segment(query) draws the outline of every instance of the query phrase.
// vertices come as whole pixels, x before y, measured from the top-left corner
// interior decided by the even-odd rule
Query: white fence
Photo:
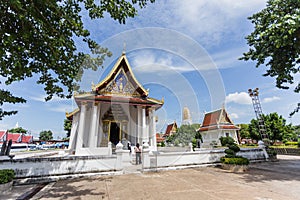
[[[111,172],[121,172],[126,167],[131,166],[131,162],[128,150],[117,150],[116,155],[110,156],[69,156],[59,157],[29,158],[9,159],[9,158],[0,160],[0,169],[11,169],[15,170],[16,178],[24,178],[35,179],[39,178],[46,179],[56,176],[69,175],[82,175],[90,173]],[[144,149],[142,155],[142,166],[144,170],[172,167],[188,167],[192,165],[214,164],[220,162],[220,158],[225,155],[223,149],[182,152],[149,152],[149,149]],[[241,149],[239,155],[246,157],[251,160],[266,160],[265,150],[261,148],[253,148],[251,149]],[[134,159],[134,154],[130,156]]]
[[[107,157],[103,156],[69,156],[65,157],[59,157],[37,158],[30,158],[12,159],[0,160],[0,169],[13,169],[16,174],[16,178],[28,178],[47,177],[61,175],[79,174],[101,172],[114,171],[121,170],[120,164],[117,163],[117,156],[111,156]]]
[[[199,165],[219,163],[221,157],[225,155],[224,149],[215,149],[217,150],[211,149],[213,150],[205,150],[190,152],[169,152],[167,153],[155,152],[151,155],[147,156],[147,152],[144,152],[143,160],[144,166],[143,164],[143,169],[154,168],[175,167],[180,166]],[[264,149],[260,148],[251,148],[247,149],[243,149],[237,154],[247,158],[251,161],[266,160],[266,155]],[[150,158],[150,161],[146,160]]]

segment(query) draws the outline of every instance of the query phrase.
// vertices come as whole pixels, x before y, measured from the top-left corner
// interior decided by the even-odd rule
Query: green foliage
[[[72,125],[72,121],[67,119],[65,119],[64,122],[64,131],[68,132],[66,133],[67,137],[70,137]]]
[[[232,158],[222,157],[221,160],[222,163],[225,164],[240,165],[247,165],[249,164],[249,160],[247,158],[241,157],[236,157]]]
[[[11,103],[15,104],[16,103],[24,103],[27,101],[24,98],[20,97],[13,96],[10,92],[6,90],[0,89],[0,106],[2,107],[4,103]],[[0,120],[4,119],[3,118],[3,117],[13,115],[17,113],[17,111],[6,111],[1,108],[0,109]],[[1,70],[0,72],[0,78],[1,76]],[[0,84],[1,86],[1,82],[0,80]]]
[[[249,130],[250,138],[254,140],[258,140],[256,141],[260,140],[261,137],[258,129],[258,121],[256,119],[252,119],[249,125]]]
[[[246,60],[253,60],[257,62],[256,67],[262,65],[268,67],[264,76],[276,77],[276,87],[283,89],[287,89],[295,82],[294,77],[295,75],[299,74],[300,52],[300,0],[267,0],[267,7],[249,18],[255,27],[253,32],[246,37],[249,46],[251,47],[249,51],[245,53],[241,59]],[[297,94],[300,90],[300,83],[298,82],[294,90]],[[296,110],[290,114],[292,115],[299,110]]]
[[[222,145],[222,146],[226,146],[229,148],[225,150],[226,156],[224,157],[236,157],[236,153],[240,151],[240,149],[232,137],[227,136],[225,137],[221,137],[219,138]]]
[[[225,137],[221,136],[219,139],[221,143],[222,146],[225,146],[230,145],[235,143],[234,139],[231,137]]]
[[[52,131],[50,130],[46,131],[44,131],[40,132],[39,139],[43,141],[48,141],[52,139],[53,139]]]
[[[239,125],[240,127],[240,137],[243,138],[251,138],[250,135],[249,129],[249,125],[247,124],[241,124]]]
[[[235,153],[239,152],[240,150],[239,146],[236,144],[231,144],[230,146],[229,144],[229,149],[233,150]]]
[[[234,157],[235,155],[235,151],[231,149],[227,148],[229,149],[225,149],[226,156],[230,157]]]
[[[271,113],[267,115],[262,116],[265,122],[266,131],[269,136],[270,140],[280,140],[280,141],[284,138],[288,138],[289,140],[295,137],[296,137],[294,131],[294,130],[291,124],[286,124],[286,120],[280,115],[280,116],[275,112],[276,113]],[[258,140],[261,138],[258,129],[258,122],[256,119],[252,119],[250,124],[249,125],[249,130],[251,138],[254,139]]]
[[[0,171],[0,184],[4,184],[12,181],[15,176],[15,174],[14,170],[10,169],[3,169],[1,170]]]
[[[159,143],[158,143],[160,147],[165,147],[165,142],[163,141]]]
[[[197,146],[197,140],[198,139],[194,138],[192,140],[192,145],[193,151]]]
[[[0,1],[0,42],[0,64],[1,68],[0,73],[0,88],[10,84],[21,81],[27,78],[37,76],[37,84],[42,84],[47,95],[46,101],[50,100],[55,95],[61,98],[70,98],[74,89],[78,89],[76,82],[80,80],[83,73],[84,69],[89,69],[96,70],[102,65],[105,58],[112,55],[107,48],[102,47],[93,40],[88,29],[84,28],[83,19],[83,14],[87,13],[91,19],[96,19],[103,18],[106,14],[123,25],[127,18],[137,16],[137,6],[141,8],[146,6],[148,2],[154,3],[154,0],[133,0],[130,2],[126,0],[111,0],[101,1],[83,0],[41,1],[24,0],[20,1]],[[9,91],[0,89],[0,107],[5,103],[26,103],[25,99],[21,97],[17,97]],[[88,51],[82,52],[78,51],[75,41],[81,41],[86,45]],[[7,111],[0,109],[0,119],[7,115],[16,114],[17,111]],[[83,12],[83,8],[87,12]]]
[[[295,142],[289,141],[284,144],[288,146],[291,145],[297,145],[298,143],[299,142]]]
[[[277,154],[277,153],[274,149],[270,148],[267,148],[266,150],[269,156],[276,156]]]
[[[182,125],[177,129],[177,133],[174,134],[168,137],[166,140],[169,143],[173,143],[175,146],[179,144],[187,145],[194,139],[197,133],[196,129],[197,130],[200,126],[200,124],[194,124],[190,125]],[[202,138],[201,134],[199,135],[198,133],[197,137],[201,137]]]
[[[21,127],[17,127],[17,128],[10,129],[9,132],[12,133],[22,133],[26,134],[27,132],[27,130],[26,130]]]

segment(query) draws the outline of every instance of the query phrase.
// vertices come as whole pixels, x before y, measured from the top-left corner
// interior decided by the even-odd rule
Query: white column
[[[89,148],[96,148],[98,139],[97,137],[98,137],[99,118],[99,104],[97,103],[95,103],[92,108],[92,113],[91,122],[90,127],[91,125],[89,136]]]
[[[87,104],[86,102],[82,102],[80,111],[80,115],[78,131],[78,135],[76,145],[76,151],[81,149],[83,144],[83,138],[85,127],[86,110]]]
[[[78,127],[78,123],[79,115],[81,113],[77,113],[73,115],[72,126],[70,136],[69,148],[67,149],[69,149],[69,153],[71,153],[72,154],[76,147],[76,143],[78,131],[77,132]]]
[[[151,145],[153,149],[154,147],[154,151],[157,151],[157,147],[156,134],[156,121],[154,113],[155,115],[155,109],[153,109],[155,108],[151,109],[149,113],[150,121],[150,125],[151,129],[150,127],[151,133],[150,131],[150,136],[152,139],[152,143]]]
[[[142,109],[141,107],[137,107],[137,132],[136,136],[137,138],[137,142],[140,143],[142,142],[142,135],[143,137],[142,130]]]
[[[142,108],[142,142],[148,142],[148,137],[146,129],[147,128],[146,125],[146,109],[144,108]]]

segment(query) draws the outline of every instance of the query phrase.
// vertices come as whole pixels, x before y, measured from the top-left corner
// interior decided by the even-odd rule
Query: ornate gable
[[[228,114],[224,108],[223,107],[219,120],[219,124],[233,124],[233,123],[229,117]]]
[[[143,97],[147,97],[148,95],[148,91],[143,88],[141,84],[137,81],[132,71],[125,54],[123,53],[121,57],[120,57],[107,77],[103,79],[103,81],[92,87],[92,90],[101,95],[102,94],[107,94],[125,96]]]

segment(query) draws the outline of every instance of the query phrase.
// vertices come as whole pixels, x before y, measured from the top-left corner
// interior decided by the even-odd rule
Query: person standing
[[[137,166],[139,164],[141,164],[141,148],[139,144],[140,143],[137,143],[135,148],[134,149],[136,156],[136,162]]]

